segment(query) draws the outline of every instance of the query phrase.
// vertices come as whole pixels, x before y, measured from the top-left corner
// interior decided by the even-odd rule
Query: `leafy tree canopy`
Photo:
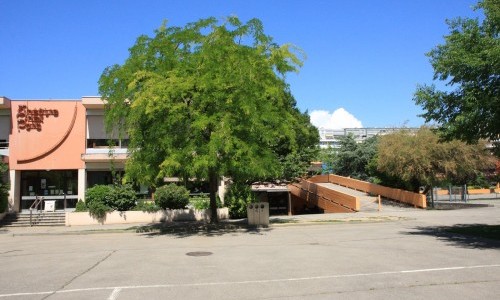
[[[449,88],[449,91],[440,91],[433,85],[423,85],[418,87],[413,100],[425,110],[423,116],[427,122],[436,121],[439,125],[441,134],[448,139],[456,138],[470,142],[474,142],[481,138],[498,139],[500,134],[500,0],[485,0],[478,3],[477,8],[483,9],[485,14],[484,20],[465,18],[458,18],[447,21],[451,33],[445,37],[445,43],[436,47],[427,54],[434,69],[434,80],[444,81]]]
[[[372,137],[367,139],[361,143],[356,142],[354,135],[350,134],[346,136],[343,136],[340,140],[340,146],[333,157],[332,165],[334,173],[344,176],[348,176],[364,180],[369,179],[370,175],[369,169],[367,167],[369,163],[377,153],[377,147],[378,137]]]
[[[381,136],[378,147],[377,162],[377,170],[391,177],[400,179],[406,183],[406,187],[417,191],[420,186],[431,186],[443,180],[458,184],[463,184],[475,179],[478,174],[486,168],[494,167],[494,159],[487,149],[485,141],[475,144],[470,144],[457,140],[445,142],[440,141],[439,136],[429,128],[423,126],[418,132],[414,133],[405,130],[395,133]]]
[[[116,125],[129,135],[130,158],[127,162],[127,177],[144,183],[153,184],[159,182],[166,176],[176,176],[187,178],[209,179],[210,187],[212,216],[215,212],[217,180],[221,175],[230,176],[237,181],[260,178],[281,177],[286,169],[280,162],[285,160],[288,155],[301,155],[316,147],[319,138],[317,130],[310,124],[309,117],[298,110],[285,79],[285,74],[298,70],[302,63],[300,50],[290,44],[280,45],[273,42],[271,37],[264,34],[262,23],[255,18],[243,24],[237,17],[229,17],[221,24],[214,18],[203,19],[182,27],[169,27],[165,24],[158,29],[153,37],[140,36],[130,51],[130,55],[123,65],[115,65],[105,69],[99,81],[99,92],[107,102],[106,111],[107,128],[111,128]]]

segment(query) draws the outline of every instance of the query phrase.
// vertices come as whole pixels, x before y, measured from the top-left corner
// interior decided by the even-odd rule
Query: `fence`
[[[432,190],[433,194],[433,199],[441,201],[460,202],[466,202],[472,198],[477,199],[484,198],[491,199],[495,199],[500,197],[500,189],[496,188],[470,189],[466,185],[460,186],[451,186],[451,185],[446,188],[435,188]]]

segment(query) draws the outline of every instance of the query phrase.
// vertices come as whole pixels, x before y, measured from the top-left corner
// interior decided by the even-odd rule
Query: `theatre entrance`
[[[50,200],[55,201],[55,210],[73,210],[76,206],[78,199],[78,170],[34,170],[32,171],[21,171],[21,211],[28,211],[32,204],[33,204],[37,197],[42,197],[45,201]]]

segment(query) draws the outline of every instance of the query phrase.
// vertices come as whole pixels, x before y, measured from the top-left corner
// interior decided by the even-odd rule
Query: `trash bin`
[[[259,217],[259,225],[261,226],[265,226],[265,227],[269,226],[269,203],[265,202],[260,202],[262,203],[258,203]]]
[[[247,213],[248,225],[253,226],[266,226],[266,228],[269,224],[269,203],[265,202],[261,202],[259,203],[251,203],[247,205]]]
[[[247,205],[247,215],[248,225],[255,226],[256,226],[258,221],[256,221],[256,216],[257,216],[255,212],[254,205],[257,205],[255,204],[251,203]]]

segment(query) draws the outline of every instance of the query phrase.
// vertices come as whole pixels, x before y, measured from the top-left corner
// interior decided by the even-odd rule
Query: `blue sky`
[[[287,76],[300,110],[316,115],[315,122],[326,127],[342,127],[361,126],[370,127],[419,126],[425,122],[416,116],[422,112],[411,99],[418,83],[432,83],[433,70],[425,54],[442,41],[448,30],[445,19],[459,16],[474,17],[482,15],[470,9],[478,1],[472,0],[300,0],[232,0],[196,1],[186,0],[142,1],[116,0],[54,1],[0,0],[0,95],[15,99],[78,99],[84,96],[97,95],[97,80],[106,66],[123,63],[128,56],[128,50],[140,34],[152,35],[165,19],[171,25],[181,26],[211,15],[221,19],[234,14],[244,21],[257,17],[263,22],[266,34],[273,36],[277,44],[292,43],[303,49],[307,56],[300,73]],[[334,124],[330,123],[333,114]]]

